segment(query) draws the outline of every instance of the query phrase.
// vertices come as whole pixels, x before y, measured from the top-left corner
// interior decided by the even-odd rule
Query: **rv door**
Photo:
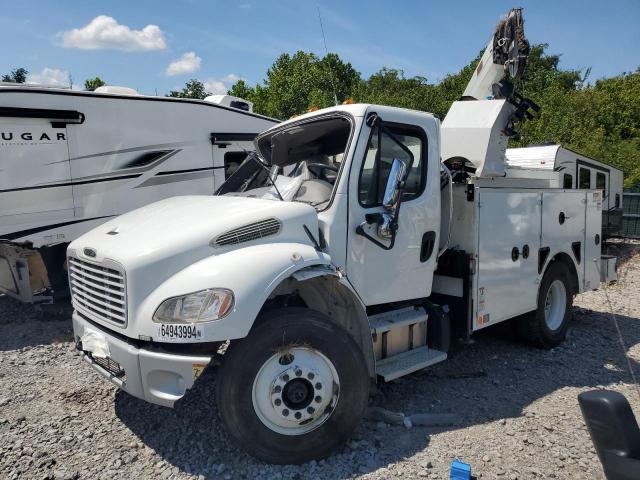
[[[20,233],[36,226],[58,223],[63,219],[73,219],[74,213],[66,127],[54,128],[50,119],[34,118],[0,117],[0,238],[15,239],[23,237]],[[37,243],[55,243],[63,239],[40,239]]]

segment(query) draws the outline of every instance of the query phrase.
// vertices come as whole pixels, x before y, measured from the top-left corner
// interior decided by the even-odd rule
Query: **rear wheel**
[[[340,444],[347,440],[359,422],[367,407],[369,383],[368,373],[362,352],[349,333],[318,312],[302,308],[286,308],[270,312],[260,319],[259,323],[244,340],[232,345],[225,356],[217,387],[218,408],[224,425],[229,435],[239,447],[261,460],[273,463],[301,463],[325,457]]]
[[[565,340],[570,321],[573,298],[572,284],[569,270],[562,262],[556,262],[551,265],[544,274],[539,288],[537,310],[518,319],[517,330],[519,335],[534,345],[543,348],[553,348]]]

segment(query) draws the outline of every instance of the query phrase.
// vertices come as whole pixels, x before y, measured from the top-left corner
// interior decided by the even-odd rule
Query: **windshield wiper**
[[[271,170],[259,157],[255,152],[250,152],[249,157],[253,160],[258,163],[258,165],[266,171],[268,178],[275,190],[280,200],[285,201],[276,185],[275,180],[272,176]]]

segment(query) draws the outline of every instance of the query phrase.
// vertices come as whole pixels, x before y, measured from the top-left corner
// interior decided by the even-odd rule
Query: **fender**
[[[299,243],[273,243],[249,246],[206,258],[189,266],[175,274],[154,290],[141,304],[134,314],[139,334],[156,338],[159,324],[149,321],[160,304],[168,298],[186,294],[209,288],[226,288],[233,291],[235,302],[232,312],[223,319],[199,324],[203,326],[203,337],[198,341],[209,342],[231,340],[245,337],[249,332],[258,313],[274,289],[285,279],[297,271],[313,265],[331,265],[331,259],[329,255],[317,251],[310,245]]]
[[[346,277],[339,271],[329,266],[322,265],[309,267],[296,271],[291,277],[296,283],[295,288],[308,307],[326,314],[333,322],[343,327],[354,339],[361,349],[366,361],[370,377],[375,381],[376,377],[373,343],[369,321],[365,306],[355,290]]]
[[[551,264],[556,261],[560,261],[565,264],[570,271],[572,277],[571,279],[574,285],[574,294],[582,293],[584,291],[584,276],[583,271],[581,268],[581,262],[578,262],[573,252],[568,252],[561,250],[550,250],[550,252],[541,267],[541,270],[539,277],[540,281]]]

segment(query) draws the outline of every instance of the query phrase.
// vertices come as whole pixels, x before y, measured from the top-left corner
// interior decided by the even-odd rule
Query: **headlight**
[[[220,319],[227,315],[233,307],[234,301],[234,296],[232,291],[227,289],[219,289],[217,288],[204,290],[185,295],[170,298],[162,302],[153,315],[153,321],[159,323],[192,323],[212,321]]]

